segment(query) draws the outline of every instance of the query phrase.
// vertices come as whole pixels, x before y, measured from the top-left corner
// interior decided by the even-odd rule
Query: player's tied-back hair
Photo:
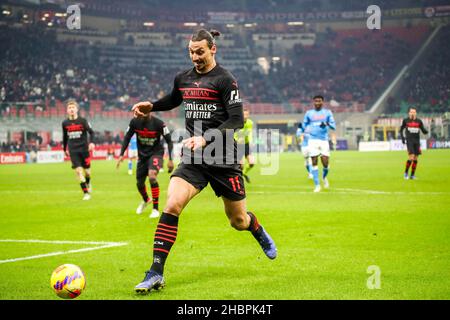
[[[209,48],[212,48],[215,43],[215,38],[220,36],[220,32],[216,30],[212,30],[208,31],[205,29],[201,29],[193,33],[191,40],[192,41],[199,41],[206,40]]]

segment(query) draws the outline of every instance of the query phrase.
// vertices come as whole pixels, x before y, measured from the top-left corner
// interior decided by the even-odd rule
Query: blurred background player
[[[128,159],[129,157],[128,164],[128,174],[131,175],[133,174],[133,160],[137,160],[138,153],[137,146],[137,141],[136,134],[134,134],[131,139],[130,142],[128,149]]]
[[[68,118],[62,122],[63,138],[63,148],[66,155],[71,157],[72,167],[75,171],[84,195],[83,200],[88,200],[91,198],[90,194],[92,191],[90,165],[90,154],[89,152],[94,150],[95,146],[93,142],[94,136],[94,132],[86,119],[78,116],[79,107],[77,101],[71,100],[66,103]],[[90,142],[88,145],[88,132],[90,136]]]
[[[298,126],[297,130],[296,135],[300,142],[301,151],[304,157],[305,163],[305,167],[308,173],[308,177],[309,179],[313,179],[312,170],[312,160],[309,154],[308,145],[309,139],[310,137],[309,132],[305,132],[303,129],[302,123],[299,123]]]
[[[327,176],[329,172],[329,164],[330,150],[328,132],[329,129],[335,130],[335,121],[330,110],[323,108],[324,98],[320,95],[313,97],[314,109],[307,111],[304,118],[302,128],[311,134],[308,143],[308,150],[312,160],[312,173],[315,186],[314,192],[320,192],[321,190],[319,178],[318,163],[318,157],[320,156],[323,167],[323,172],[322,177],[325,188],[329,188],[329,182]]]
[[[253,121],[249,117],[250,113],[248,109],[244,108],[243,114],[244,116],[244,124],[243,128],[235,132],[235,139],[240,146],[238,146],[238,150],[244,149],[244,157],[240,157],[240,165],[243,172],[243,176],[247,183],[250,183],[250,178],[248,177],[248,173],[254,166],[254,158],[251,152],[251,148],[253,133]]]
[[[420,140],[420,131],[425,134],[428,134],[421,119],[417,118],[417,110],[413,107],[409,109],[409,117],[404,119],[401,126],[400,131],[401,138],[403,144],[407,144],[408,159],[406,163],[406,166],[404,174],[404,178],[408,180],[408,171],[411,166],[411,172],[410,179],[416,179],[415,174],[418,162],[418,157],[421,153]],[[406,128],[406,136],[405,138],[404,131]]]
[[[153,200],[153,208],[149,218],[155,218],[159,217],[159,197],[160,191],[157,176],[163,165],[164,148],[161,142],[163,136],[168,145],[168,151],[169,155],[168,168],[169,174],[174,168],[172,157],[173,144],[171,138],[169,130],[166,126],[163,121],[153,116],[150,112],[142,116],[134,118],[130,121],[127,131],[125,135],[117,165],[117,170],[124,158],[124,153],[128,146],[133,135],[136,134],[137,138],[138,159],[136,172],[137,188],[142,197],[143,201],[137,208],[136,213],[141,214],[145,209],[149,203]],[[148,195],[145,183],[148,175],[152,196],[152,200]]]

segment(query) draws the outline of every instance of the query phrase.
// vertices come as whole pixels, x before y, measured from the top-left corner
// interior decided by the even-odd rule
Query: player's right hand
[[[140,111],[140,107],[143,106],[150,107],[150,111],[152,110],[153,106],[153,104],[149,101],[142,101],[144,102],[139,102],[133,105],[132,110],[134,114],[134,117],[137,117],[144,116],[144,113]]]
[[[194,151],[195,150],[203,147],[206,146],[206,141],[204,137],[202,136],[194,136],[187,139],[184,139],[182,142],[183,145],[189,149],[190,149]]]
[[[405,144],[406,143],[405,139],[402,139],[402,144]]]
[[[120,165],[124,158],[123,156],[119,156],[118,161],[117,159],[116,169],[119,169]]]
[[[66,149],[66,151],[64,151],[64,153],[66,157],[70,157],[69,153]]]
[[[323,121],[320,125],[320,129],[321,127],[322,129],[326,127],[328,125],[324,122]]]

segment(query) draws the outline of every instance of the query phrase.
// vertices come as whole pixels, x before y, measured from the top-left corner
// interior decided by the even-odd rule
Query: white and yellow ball
[[[51,286],[55,292],[60,298],[67,299],[73,299],[79,296],[85,288],[86,284],[85,276],[82,270],[78,266],[71,264],[65,264],[56,268],[52,274],[51,279]]]

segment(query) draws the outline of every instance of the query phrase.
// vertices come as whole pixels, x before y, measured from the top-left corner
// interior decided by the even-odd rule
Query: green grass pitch
[[[257,167],[250,172],[253,183],[246,185],[248,209],[255,213],[277,243],[279,256],[273,261],[267,259],[250,233],[235,231],[229,224],[223,211],[222,201],[215,197],[209,186],[189,204],[180,218],[178,238],[168,259],[165,272],[167,286],[161,291],[145,296],[135,296],[133,289],[142,279],[151,262],[153,236],[157,220],[148,218],[149,210],[139,217],[134,212],[140,201],[134,177],[127,175],[126,161],[118,172],[113,161],[95,161],[92,165],[94,190],[90,201],[81,201],[82,193],[69,164],[0,165],[0,239],[127,242],[124,246],[17,261],[0,263],[0,299],[59,299],[50,288],[50,275],[57,266],[66,263],[78,264],[86,274],[87,288],[78,299],[320,299],[449,299],[450,293],[450,150],[427,150],[419,161],[416,181],[404,181],[403,174],[406,152],[361,153],[350,151],[333,153],[329,177],[331,188],[318,194],[312,194],[312,181],[307,179],[300,153],[281,154],[278,175],[262,176]],[[0,242],[0,261],[50,253],[92,247],[86,244]],[[369,289],[366,282],[371,275],[366,269],[373,264],[381,269],[380,289]],[[164,206],[169,175],[164,172],[159,175],[161,190],[161,206]]]

